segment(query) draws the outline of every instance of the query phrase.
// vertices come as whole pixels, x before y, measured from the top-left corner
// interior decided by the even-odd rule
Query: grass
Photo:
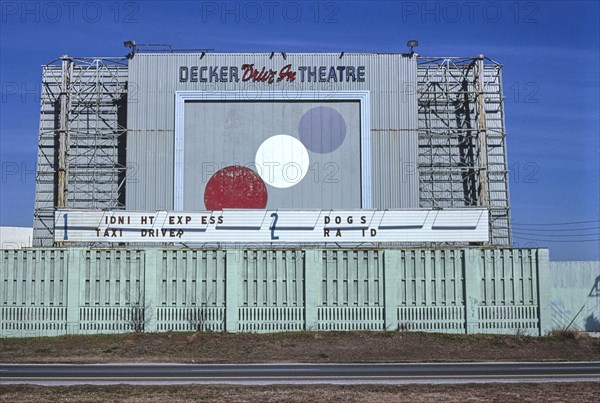
[[[475,335],[398,332],[309,332],[264,334],[194,333],[136,333],[112,335],[66,336],[0,340],[0,362],[90,363],[103,362],[192,362],[200,363],[257,362],[384,362],[497,361],[598,360],[600,356],[600,341],[578,333],[555,331],[544,337],[531,337],[518,333],[514,335]],[[0,402],[93,402],[116,401],[141,402],[206,402],[210,401],[239,402],[257,401],[264,402],[326,402],[333,401],[356,402],[400,402],[531,401],[597,401],[598,384],[593,382],[575,383],[501,384],[425,385],[280,385],[258,386],[223,385],[170,385],[162,386],[116,385],[99,386],[95,385],[67,386],[3,385],[0,389]]]
[[[563,340],[576,340],[586,336],[586,334],[574,329],[564,328],[558,328],[550,331],[548,336],[555,338]]]
[[[0,362],[11,363],[27,362],[52,363],[154,362],[239,363],[284,362],[410,362],[471,361],[587,361],[600,359],[600,340],[579,333],[574,336],[569,332],[554,332],[544,337],[532,337],[521,334],[511,335],[485,335],[441,334],[402,332],[306,332],[263,334],[237,333],[132,333],[126,334],[2,339],[0,343]]]

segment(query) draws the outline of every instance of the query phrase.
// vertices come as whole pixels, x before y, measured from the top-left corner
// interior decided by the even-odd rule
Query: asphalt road
[[[539,382],[600,381],[600,362],[578,362],[568,363],[551,362],[547,363],[434,363],[394,364],[218,364],[96,364],[92,365],[52,364],[0,364],[0,384],[11,384],[22,383],[52,385],[91,384],[117,384],[121,383],[138,384],[225,383],[247,384],[304,383],[347,383],[351,384],[368,383],[461,383],[484,382]]]

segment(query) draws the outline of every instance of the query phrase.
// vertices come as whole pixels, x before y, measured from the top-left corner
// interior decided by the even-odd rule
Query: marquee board
[[[488,242],[488,210],[479,208],[436,210],[421,209],[403,210],[278,210],[242,209],[185,212],[179,211],[138,212],[120,211],[58,210],[55,215],[55,242],[164,243],[269,243],[278,244],[301,243],[366,243],[401,242]]]

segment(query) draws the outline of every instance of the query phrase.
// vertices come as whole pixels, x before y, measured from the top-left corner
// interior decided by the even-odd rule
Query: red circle
[[[232,165],[224,168],[218,171],[211,177],[206,185],[204,193],[204,203],[207,210],[220,210],[228,208],[264,209],[267,204],[268,197],[266,185],[257,173],[250,169],[239,165]]]

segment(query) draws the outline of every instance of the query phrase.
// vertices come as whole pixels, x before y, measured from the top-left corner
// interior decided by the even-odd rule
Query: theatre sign
[[[258,66],[253,63],[246,63],[239,66],[179,66],[178,73],[179,82],[192,82],[209,83],[218,82],[222,83],[233,82],[262,82],[271,84],[283,81],[288,82],[298,81],[302,83],[307,82],[360,82],[365,82],[365,66],[300,66],[294,67],[291,63],[279,68],[274,68],[263,66]]]
[[[219,243],[272,243],[276,244],[305,243],[370,243],[393,242],[472,242],[489,243],[488,210],[479,208],[463,208],[459,209],[429,210],[425,209],[393,210],[269,210],[237,209],[217,211],[171,212],[165,211],[149,212],[79,210],[57,210],[55,214],[55,225],[54,242],[69,243],[107,242],[112,243],[165,243],[188,244]]]

